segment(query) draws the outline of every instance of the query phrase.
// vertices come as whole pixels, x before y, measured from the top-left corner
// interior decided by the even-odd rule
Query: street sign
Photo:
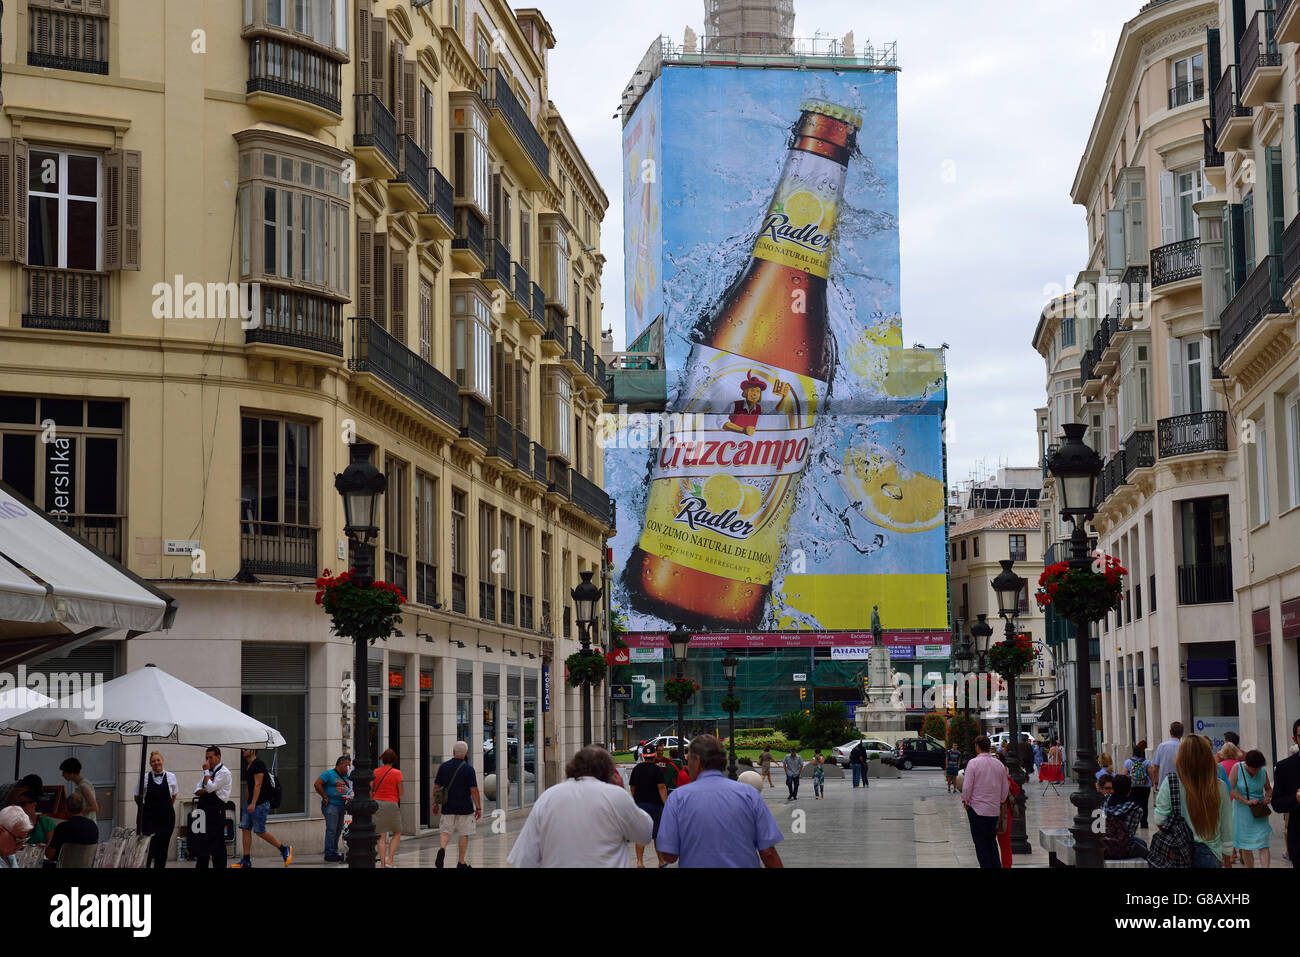
[[[807,673],[793,673],[793,681],[798,682],[807,682]]]
[[[631,684],[623,683],[612,684],[610,696],[611,700],[620,701],[630,701],[632,698],[632,688]]]

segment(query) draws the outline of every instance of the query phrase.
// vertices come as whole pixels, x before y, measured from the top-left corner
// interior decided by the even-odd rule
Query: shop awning
[[[0,481],[0,669],[39,660],[115,632],[127,631],[129,636],[170,628],[177,609],[177,601],[76,537],[5,484]]]

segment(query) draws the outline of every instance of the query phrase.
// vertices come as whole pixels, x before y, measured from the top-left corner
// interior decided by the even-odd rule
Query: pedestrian
[[[389,747],[380,756],[380,768],[375,771],[371,792],[372,798],[379,803],[373,821],[378,841],[378,867],[394,868],[394,860],[402,832],[400,812],[400,802],[404,792],[403,774],[397,767],[397,753]],[[393,835],[390,844],[388,834]]]
[[[945,754],[945,776],[947,787],[947,792],[951,793],[957,789],[957,775],[960,767],[961,753],[954,741]]]
[[[86,807],[80,794],[75,793],[68,797],[66,804],[69,817],[56,827],[46,848],[45,855],[48,867],[57,866],[52,862],[58,862],[63,846],[88,847],[97,847],[99,840],[99,830],[96,822],[86,816]],[[88,860],[82,866],[89,868],[90,864]]]
[[[469,841],[475,832],[475,822],[482,816],[482,804],[474,769],[467,762],[468,746],[465,741],[456,741],[453,747],[453,757],[441,765],[435,775],[433,797],[433,812],[439,814],[440,847],[435,859],[435,868],[444,868],[445,849],[453,836],[458,839],[458,869],[470,869],[466,859]]]
[[[0,869],[18,869],[17,851],[24,843],[32,827],[31,821],[21,806],[11,805],[0,808]]]
[[[81,795],[84,809],[83,814],[88,820],[96,821],[99,808],[94,786],[81,775],[82,766],[80,761],[75,756],[66,759],[59,765],[59,769],[64,779],[73,785],[73,792]]]
[[[1155,818],[1158,826],[1163,826],[1172,816],[1173,792],[1177,790],[1181,814],[1193,838],[1191,866],[1195,868],[1230,867],[1233,838],[1233,820],[1228,788],[1217,776],[1212,746],[1206,738],[1194,734],[1182,739],[1172,764],[1163,772],[1163,781],[1157,791]],[[1176,738],[1181,737],[1181,724],[1179,734],[1170,733]]]
[[[824,795],[824,757],[822,756],[821,749],[815,749],[813,760],[813,781],[815,800],[821,799]]]
[[[661,743],[656,748],[655,763],[662,771],[667,789],[670,792],[688,780],[685,776],[685,769],[672,760],[671,756],[665,753]]]
[[[692,739],[688,755],[688,771],[694,783],[669,795],[664,809],[657,846],[665,861],[687,868],[778,868],[783,866],[776,846],[784,837],[761,795],[746,784],[726,778],[727,755],[718,738],[705,734]]]
[[[625,868],[629,866],[627,843],[643,846],[653,838],[653,820],[615,780],[615,767],[611,755],[602,747],[590,745],[581,749],[566,765],[566,780],[546,790],[534,804],[506,861],[517,868]]]
[[[768,783],[770,787],[774,787],[771,775],[771,766],[776,762],[769,747],[765,746],[760,754],[759,759],[761,770],[761,775]]]
[[[657,841],[663,807],[668,795],[668,791],[662,770],[654,762],[656,754],[654,748],[644,747],[642,753],[642,760],[634,769],[630,777],[630,786],[633,799],[637,806],[651,817],[652,824],[651,840]],[[638,843],[635,847],[637,868],[644,868],[644,853],[646,845]],[[661,868],[665,866],[656,843],[656,854]]]
[[[1113,785],[1114,777],[1108,773],[1102,775],[1097,779],[1096,784],[1097,789],[1103,796],[1103,803],[1106,798],[1113,794]]]
[[[788,800],[796,800],[799,786],[801,773],[804,762],[795,747],[792,747],[783,762],[783,766],[785,771],[787,787],[789,794]]]
[[[1131,778],[1125,774],[1120,774],[1113,779],[1113,793],[1106,797],[1102,805],[1106,822],[1106,831],[1103,839],[1104,859],[1123,860],[1148,857],[1148,848],[1146,842],[1137,837],[1137,830],[1142,824],[1143,808],[1133,799]]]
[[[859,741],[850,753],[850,763],[853,773],[853,787],[858,789],[860,780],[862,787],[869,787],[869,769],[867,752],[863,742]]]
[[[241,815],[239,826],[242,837],[242,858],[233,866],[237,868],[249,868],[253,866],[251,859],[252,835],[256,834],[280,853],[284,866],[289,866],[292,861],[292,846],[281,842],[272,834],[266,830],[268,816],[271,810],[269,772],[264,762],[258,757],[255,749],[245,748],[241,752],[244,763],[242,776],[243,788],[247,794],[247,805]]]
[[[141,809],[141,835],[151,835],[147,866],[157,869],[165,869],[171,838],[176,826],[175,800],[179,791],[174,773],[164,770],[164,759],[159,751],[152,751],[149,758],[150,769],[136,785],[134,797],[136,803]]]
[[[1233,846],[1240,852],[1245,868],[1254,868],[1254,852],[1258,851],[1261,868],[1268,869],[1271,863],[1269,843],[1272,836],[1272,829],[1269,817],[1273,789],[1265,765],[1265,757],[1261,751],[1254,749],[1245,754],[1242,760],[1236,762],[1230,772],[1230,796],[1233,803]]]
[[[1064,763],[1064,752],[1057,739],[1053,739],[1048,752],[1048,757],[1047,764],[1060,765]]]
[[[1131,784],[1130,799],[1142,809],[1140,827],[1146,830],[1149,826],[1148,819],[1149,805],[1151,789],[1150,768],[1145,755],[1145,743],[1143,740],[1133,747],[1131,757],[1125,760],[1125,774],[1130,778]]]
[[[1169,727],[1170,738],[1158,745],[1151,759],[1151,780],[1158,793],[1165,776],[1174,770],[1174,766],[1184,732],[1183,724],[1179,721],[1173,721]]]
[[[1113,761],[1111,756],[1107,753],[1101,753],[1098,758],[1099,769],[1096,773],[1096,779],[1099,781],[1103,774],[1112,775],[1111,769]]]
[[[1238,762],[1244,758],[1245,752],[1231,741],[1225,740],[1225,744],[1214,754],[1219,765],[1219,778],[1231,786],[1231,777],[1233,769]]]
[[[1015,797],[1020,794],[1021,789],[1010,775],[1007,768],[1008,792],[1007,798],[1000,804],[998,821],[997,836],[1000,862],[1003,869],[1011,868],[1013,864],[1013,853],[1011,845],[1012,829],[1012,821],[1016,812]]]
[[[225,833],[226,807],[233,787],[233,777],[230,770],[222,763],[220,747],[211,746],[206,749],[201,778],[194,791],[198,807],[190,814],[188,826],[188,847],[198,869],[206,869],[210,866],[217,869],[226,869],[227,857]]]
[[[1290,756],[1278,763],[1275,769],[1275,786],[1271,804],[1274,811],[1284,815],[1284,839],[1286,850],[1286,858],[1294,868],[1300,867],[1300,819],[1294,814],[1300,804],[1300,718],[1293,723],[1292,736],[1294,742]]]
[[[344,754],[337,758],[334,767],[322,773],[314,782],[313,788],[321,799],[321,808],[325,823],[324,861],[328,863],[342,862],[338,847],[342,832],[347,802],[353,797],[353,791],[349,772],[350,759]]]
[[[989,738],[982,733],[975,740],[976,755],[965,766],[962,790],[962,801],[966,809],[972,837],[980,867],[998,869],[1000,865],[997,833],[1000,808],[1010,792],[1006,768],[993,754]]]
[[[39,776],[32,774],[24,777],[17,783],[24,787],[24,792],[17,802],[27,813],[32,823],[32,830],[28,833],[26,841],[27,845],[46,845],[59,821],[52,817],[38,812],[39,800],[43,794],[43,782]]]
[[[1047,753],[1041,741],[1035,740],[1033,748],[1034,763],[1036,767],[1040,767],[1046,763],[1046,759]]]

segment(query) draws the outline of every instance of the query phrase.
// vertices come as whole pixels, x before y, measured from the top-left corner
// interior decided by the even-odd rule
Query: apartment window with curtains
[[[48,69],[58,69],[105,75],[109,72],[108,50],[110,15],[109,0],[27,0],[28,46],[27,65]]]
[[[388,583],[396,585],[406,594],[408,590],[409,548],[409,535],[407,527],[410,515],[409,506],[409,465],[388,456],[385,461],[385,473],[388,483],[383,499],[386,516],[384,529],[385,543],[385,577]]]
[[[497,575],[494,569],[494,551],[496,547],[496,511],[491,507],[480,503],[479,513],[479,618],[485,620],[496,620]]]

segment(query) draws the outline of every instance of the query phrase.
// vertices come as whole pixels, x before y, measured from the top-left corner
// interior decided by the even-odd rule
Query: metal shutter
[[[242,688],[245,693],[266,692],[306,692],[308,688],[308,646],[304,644],[280,644],[242,643],[241,648],[241,677]]]

